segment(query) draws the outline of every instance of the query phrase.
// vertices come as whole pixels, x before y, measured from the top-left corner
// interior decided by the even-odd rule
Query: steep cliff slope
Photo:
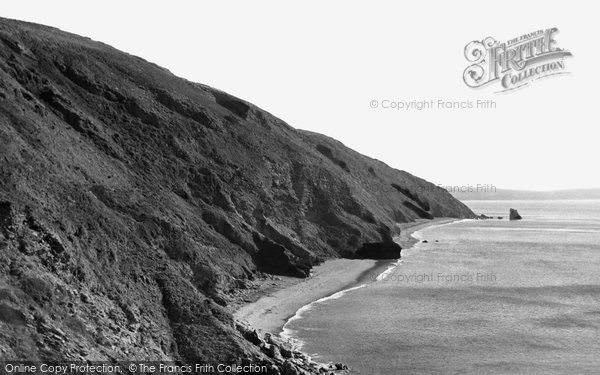
[[[176,77],[165,69],[92,40],[43,26],[0,18],[0,358],[49,359],[230,359],[245,356],[261,359],[261,353],[240,336],[226,308],[229,293],[260,272],[306,276],[311,265],[329,257],[353,257],[364,243],[387,242],[396,232],[395,223],[440,216],[473,217],[472,211],[446,193],[425,181],[357,153],[328,137],[298,130],[249,103],[212,88]]]

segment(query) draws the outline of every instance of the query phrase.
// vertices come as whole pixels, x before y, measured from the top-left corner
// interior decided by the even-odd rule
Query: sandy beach
[[[234,313],[236,320],[245,321],[261,332],[280,333],[287,320],[294,315],[302,307],[314,301],[363,282],[369,282],[395,262],[391,260],[384,261],[368,260],[334,259],[329,260],[318,266],[314,267],[310,277],[306,279],[300,279],[288,277],[278,277],[271,280],[267,286],[263,288],[265,295],[255,301],[241,305]],[[411,234],[430,225],[438,225],[447,223],[457,220],[452,218],[440,218],[432,220],[421,220],[414,222],[400,224],[401,234],[394,239],[404,249],[408,248],[418,241]]]

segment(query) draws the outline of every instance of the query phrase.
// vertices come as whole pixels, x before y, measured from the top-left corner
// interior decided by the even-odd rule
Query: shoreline
[[[303,308],[317,301],[360,285],[376,281],[377,277],[388,270],[395,268],[399,260],[339,259],[332,259],[314,267],[310,277],[303,279],[282,276],[268,278],[260,282],[255,288],[255,294],[240,301],[233,312],[235,319],[248,324],[262,334],[268,333],[279,335],[284,332],[284,327],[287,322],[297,316]],[[445,224],[459,220],[454,218],[438,218],[431,220],[424,219],[413,222],[399,224],[401,232],[394,240],[405,250],[411,247],[420,240],[411,236],[414,232],[431,226]]]

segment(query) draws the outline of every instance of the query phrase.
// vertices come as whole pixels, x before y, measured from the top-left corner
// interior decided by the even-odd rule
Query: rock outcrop
[[[243,322],[237,322],[236,327],[238,331],[264,353],[269,359],[275,363],[276,370],[283,374],[320,374],[324,373],[331,374],[348,374],[350,369],[348,365],[340,363],[321,363],[313,361],[309,355],[297,350],[294,344],[268,332],[264,334],[264,337],[258,332]]]
[[[475,215],[446,191],[417,177],[360,154],[323,135],[297,130],[256,106],[215,89],[176,77],[165,69],[95,41],[41,25],[0,19],[0,358],[39,360],[106,360],[131,359],[198,361],[267,361],[284,374],[285,366],[274,352],[268,355],[237,330],[228,307],[230,295],[246,281],[266,272],[306,277],[312,265],[336,256],[398,257],[399,249],[389,241],[398,232],[396,223],[441,216],[463,218]]]
[[[361,246],[356,253],[356,258],[373,259],[399,259],[401,252],[401,247],[397,244],[393,242],[376,242],[374,243],[366,243]]]
[[[519,214],[517,210],[512,208],[510,208],[509,215],[509,220],[521,220],[522,218]]]

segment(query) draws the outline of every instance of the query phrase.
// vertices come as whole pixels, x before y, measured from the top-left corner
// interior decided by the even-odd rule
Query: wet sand
[[[288,277],[277,277],[266,281],[269,285],[263,289],[267,294],[252,302],[241,305],[234,313],[235,320],[245,321],[261,332],[280,333],[287,320],[294,315],[302,307],[316,300],[361,283],[374,281],[377,276],[383,272],[395,262],[394,260],[379,261],[371,260],[332,259],[314,267],[310,277],[305,279],[300,279]],[[439,225],[457,220],[450,218],[441,218],[432,220],[421,220],[414,222],[400,224],[401,234],[395,240],[404,249],[408,248],[418,241],[411,234],[430,225]]]

